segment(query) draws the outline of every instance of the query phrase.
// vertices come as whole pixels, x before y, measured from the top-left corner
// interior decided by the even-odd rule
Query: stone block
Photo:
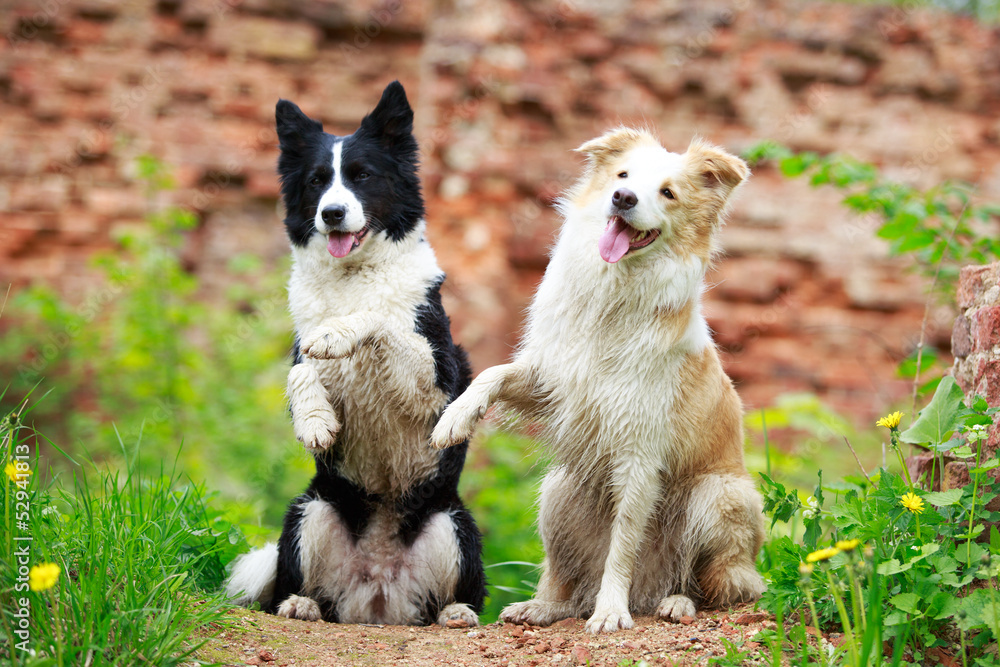
[[[273,20],[265,18],[231,15],[212,26],[210,34],[210,43],[221,51],[238,57],[247,55],[274,61],[307,61],[315,57],[320,36],[319,30],[311,25]]]

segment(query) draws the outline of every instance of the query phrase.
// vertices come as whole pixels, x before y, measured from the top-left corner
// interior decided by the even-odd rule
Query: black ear
[[[281,148],[284,152],[288,150],[294,151],[300,150],[306,146],[310,138],[323,131],[323,127],[320,122],[312,119],[305,115],[298,106],[288,100],[280,99],[277,104],[275,112],[276,122],[276,128]]]
[[[364,118],[361,123],[361,129],[372,137],[379,138],[386,144],[390,144],[399,139],[411,136],[413,129],[413,111],[408,101],[403,86],[397,81],[393,81],[384,90],[380,100],[375,109]]]

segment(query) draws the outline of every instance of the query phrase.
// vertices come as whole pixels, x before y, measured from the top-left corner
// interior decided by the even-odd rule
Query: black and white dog
[[[290,503],[279,542],[240,557],[227,584],[227,592],[242,604],[258,600],[266,610],[291,618],[354,623],[419,624],[457,620],[476,626],[485,594],[480,532],[456,491],[468,444],[441,452],[429,445],[429,436],[443,409],[468,386],[471,373],[465,352],[453,342],[439,291],[445,278],[425,237],[424,207],[417,171],[418,147],[412,132],[413,113],[401,84],[392,82],[352,136],[331,136],[292,103],[283,99],[277,103],[276,120],[281,152],[278,165],[293,260],[288,299],[297,334],[294,364],[288,379],[288,394],[296,436],[315,456],[317,472],[306,492]]]

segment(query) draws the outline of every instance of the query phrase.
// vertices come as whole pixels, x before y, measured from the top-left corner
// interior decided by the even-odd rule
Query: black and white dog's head
[[[417,171],[418,147],[413,134],[413,114],[402,85],[395,80],[386,87],[377,106],[361,122],[360,128],[352,135],[341,137],[325,133],[321,123],[308,117],[292,101],[280,100],[276,107],[276,124],[281,150],[278,166],[286,212],[285,224],[291,241],[296,246],[307,246],[314,235],[326,236],[329,253],[336,258],[343,258],[352,253],[362,254],[367,239],[381,239],[387,242],[398,242],[415,229],[425,214]]]

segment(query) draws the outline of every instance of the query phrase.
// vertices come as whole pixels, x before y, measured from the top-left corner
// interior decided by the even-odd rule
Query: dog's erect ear
[[[372,112],[365,116],[361,123],[361,130],[371,136],[382,140],[385,145],[391,145],[396,140],[413,135],[413,111],[408,101],[403,86],[398,81],[394,81],[385,88],[378,104]]]
[[[750,175],[750,170],[747,164],[740,158],[730,154],[720,148],[701,139],[695,138],[689,146],[686,155],[689,167],[693,175],[699,176],[705,188],[724,190],[727,195]]]
[[[311,138],[323,131],[323,127],[320,122],[312,119],[305,115],[298,106],[288,100],[280,99],[277,104],[275,112],[276,122],[276,129],[282,151],[293,151],[300,150],[308,144]]]
[[[586,155],[589,168],[596,168],[604,165],[623,154],[636,145],[644,141],[655,141],[649,134],[640,130],[625,127],[621,127],[610,131],[601,136],[586,142],[575,150]]]

